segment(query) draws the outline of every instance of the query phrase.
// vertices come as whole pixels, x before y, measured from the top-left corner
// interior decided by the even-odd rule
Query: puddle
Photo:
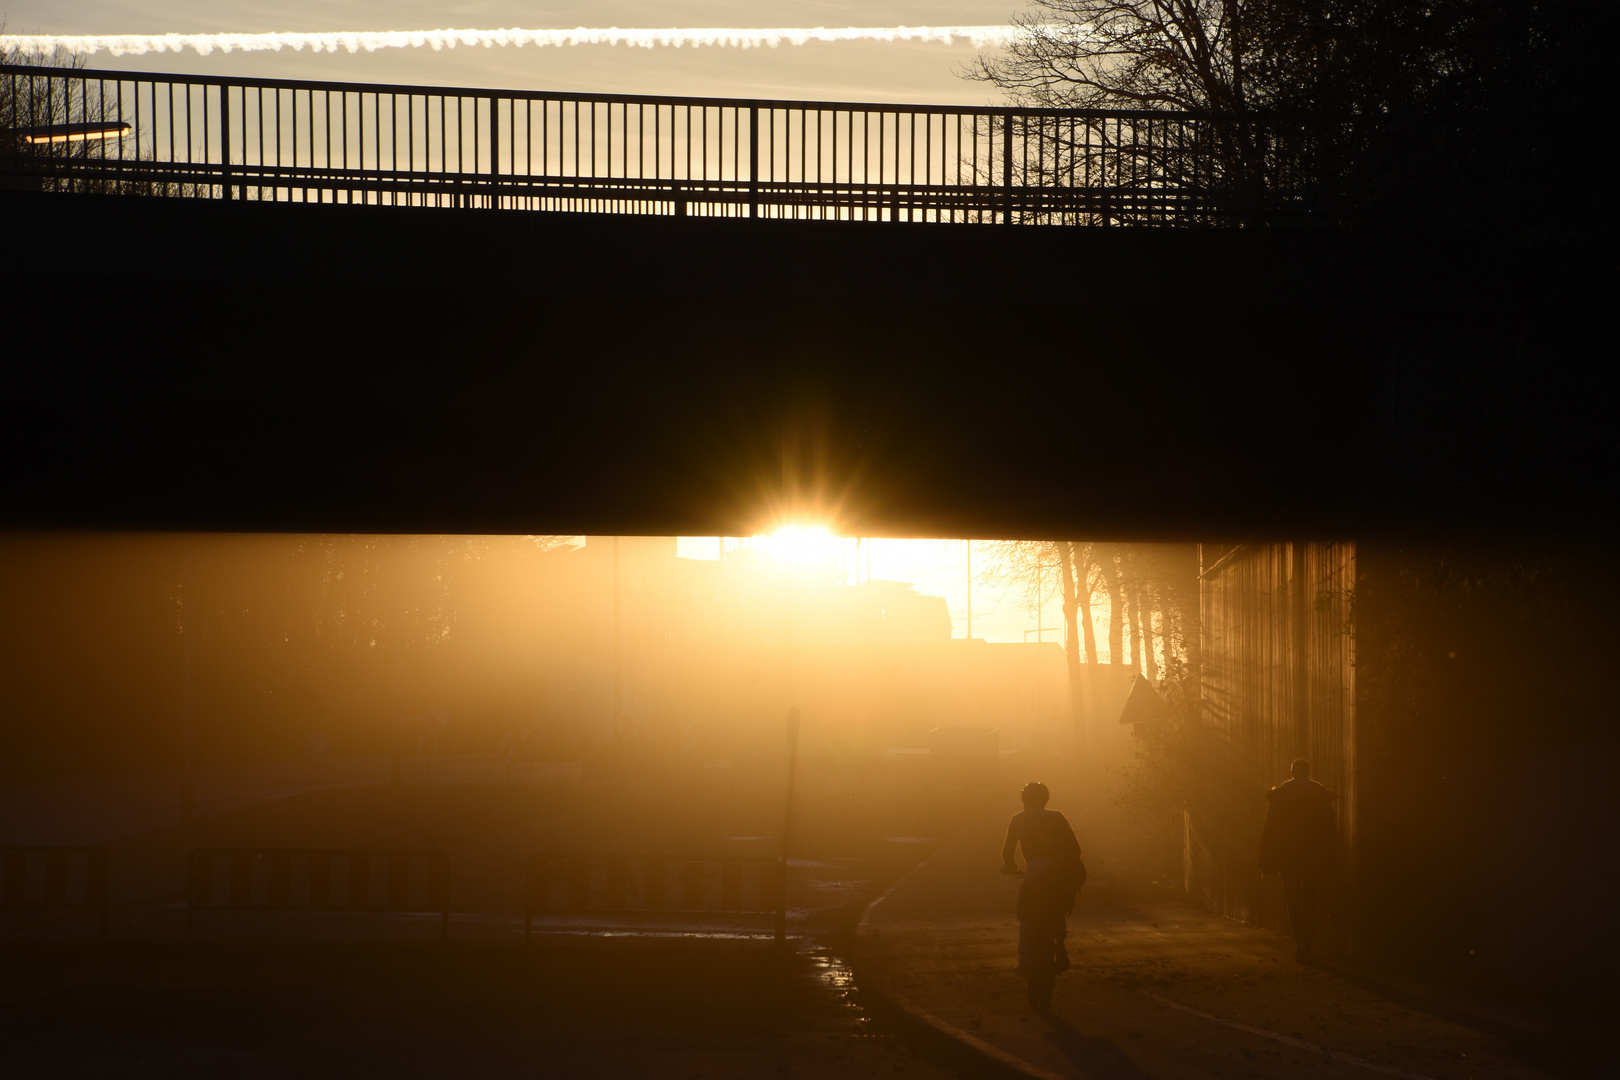
[[[544,931],[536,931],[535,936],[557,937],[561,936],[607,938],[681,940],[746,940],[769,941],[774,939],[774,932],[717,931],[639,929],[605,929],[579,928],[559,929],[549,928]]]
[[[869,1018],[859,1000],[859,992],[852,970],[842,959],[828,949],[817,946],[800,952],[808,963],[811,977],[845,1016],[863,1030],[869,1025]]]

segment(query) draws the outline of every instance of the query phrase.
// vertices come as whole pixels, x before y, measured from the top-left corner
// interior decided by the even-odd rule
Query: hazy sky
[[[920,593],[945,597],[949,609],[955,638],[966,637],[968,592],[966,549],[960,541],[929,539],[867,539],[861,544],[861,579],[866,579],[869,553],[871,578],[912,583]],[[990,586],[976,580],[972,588],[973,638],[996,642],[1036,641],[1034,613],[1024,610],[1016,590]],[[718,557],[718,542],[716,537],[680,537],[676,553],[685,558],[713,559]],[[1045,606],[1046,641],[1063,641],[1061,603],[1054,599]],[[852,572],[856,542],[829,538],[835,552],[842,543],[844,568]],[[982,542],[974,564],[976,579],[987,563],[987,543]]]
[[[193,52],[119,57],[98,53],[91,66],[115,69],[320,78],[596,92],[624,92],[978,104],[996,100],[991,88],[959,78],[955,72],[975,55],[970,44],[860,43],[742,50],[733,48],[631,49],[625,47],[390,49],[368,54],[294,52],[198,55]],[[437,3],[414,0],[286,0],[270,4],[245,0],[0,0],[9,32],[61,34],[267,32],[465,28],[682,27],[969,25],[1004,23],[1023,6],[1018,0],[866,0],[860,3],[825,0],[781,0],[747,3],[736,0],[549,0]]]

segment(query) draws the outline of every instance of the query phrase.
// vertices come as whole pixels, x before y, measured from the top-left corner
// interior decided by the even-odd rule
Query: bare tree
[[[992,586],[1000,585],[1016,596],[1026,612],[1037,613],[1062,594],[1060,542],[1044,540],[976,542],[975,551],[980,561],[979,582]]]
[[[1108,550],[1099,553],[1097,561],[1100,582],[1107,595],[1109,608],[1108,632],[1109,663],[1116,665],[1124,663],[1124,616],[1125,607],[1118,563],[1118,545],[1110,545]]]
[[[1015,104],[1048,108],[1127,109],[1190,113],[1199,118],[1187,136],[1140,120],[1122,120],[1116,133],[1098,120],[1043,123],[1035,157],[1048,164],[1025,182],[1056,186],[1081,173],[1091,186],[1184,186],[1238,196],[1237,206],[1272,205],[1258,196],[1282,195],[1279,208],[1310,199],[1355,212],[1404,205],[1432,190],[1447,190],[1447,214],[1467,195],[1487,214],[1505,198],[1526,202],[1512,184],[1559,182],[1557,170],[1544,167],[1581,128],[1580,116],[1601,114],[1615,82],[1599,75],[1602,36],[1567,4],[1460,0],[1390,3],[1379,0],[1030,0],[1030,8],[1013,18],[1020,30],[1000,51],[983,53],[961,74],[999,87]],[[1141,149],[1134,136],[1149,130],[1163,133],[1173,145]],[[1102,170],[1087,168],[1101,141],[1108,153]]]
[[[1500,19],[1491,0],[1433,0],[1424,4],[1391,4],[1370,0],[1030,0],[1032,9],[1012,20],[1021,30],[1000,53],[982,53],[963,75],[996,85],[1021,104],[1051,107],[1163,109],[1230,118],[1267,113],[1312,114],[1340,117],[1388,112],[1420,99],[1464,59],[1457,46],[1482,47],[1465,41],[1468,26],[1488,13]]]
[[[1134,559],[1128,551],[1123,551],[1121,558],[1121,576],[1128,595],[1127,619],[1131,642],[1131,664],[1139,671],[1144,671],[1143,656],[1144,632],[1142,622],[1142,611],[1141,594],[1145,583],[1135,574]]]
[[[1033,0],[1034,11],[1013,16],[1020,31],[1001,54],[981,54],[964,74],[969,78],[993,83],[1021,104],[1052,107],[1138,107],[1235,114],[1246,109],[1240,28],[1241,10],[1237,0]]]
[[[1089,549],[1089,545],[1047,540],[1043,541],[1004,541],[978,545],[977,549],[988,556],[979,577],[982,582],[993,585],[998,584],[1019,595],[1025,609],[1040,617],[1040,613],[1051,600],[1061,598],[1066,631],[1063,643],[1069,684],[1071,714],[1077,721],[1082,714],[1078,620],[1081,603],[1076,594],[1076,548]],[[1095,658],[1095,642],[1089,630],[1089,588],[1084,590],[1086,611],[1085,637],[1088,662]],[[1086,562],[1080,565],[1079,580],[1084,580],[1090,556],[1082,555]]]
[[[17,132],[25,129],[75,123],[86,119],[86,103],[58,90],[59,80],[46,76],[7,73],[0,76],[0,166],[9,172],[9,166],[32,159],[84,157],[90,150],[85,143],[43,142],[24,142]],[[5,40],[6,24],[0,20],[0,65],[57,68],[72,71],[87,66],[83,56],[58,47],[46,53]],[[8,183],[10,187],[38,187],[38,180],[21,183]]]
[[[1161,589],[1157,582],[1144,582],[1144,593],[1146,600],[1143,610],[1143,621],[1142,625],[1145,650],[1145,673],[1152,684],[1157,685],[1159,680],[1158,650],[1155,644],[1154,614],[1156,605],[1163,603],[1160,599]]]
[[[1137,188],[1172,187],[1224,191],[1250,201],[1266,188],[1310,186],[1321,177],[1313,138],[1290,127],[1285,135],[1252,122],[1257,115],[1276,112],[1296,100],[1301,73],[1292,61],[1297,28],[1282,25],[1303,18],[1313,27],[1336,25],[1331,18],[1311,18],[1296,3],[1259,4],[1237,0],[1032,0],[1033,10],[1013,18],[1020,31],[1000,53],[982,53],[963,75],[998,86],[1019,104],[1047,108],[1127,109],[1193,113],[1207,121],[1189,126],[1155,127],[1151,121],[1095,118],[1080,122],[1038,122],[1038,157],[1046,174],[1031,182],[1062,186],[1068,177],[1085,176],[1089,186]],[[1347,5],[1329,0],[1316,8],[1337,10]]]
[[[1081,662],[1077,642],[1084,642],[1084,662],[1089,664],[1098,662],[1095,632],[1091,614],[1091,600],[1094,593],[1094,584],[1091,576],[1093,564],[1093,545],[1070,540],[1061,542],[1057,545],[1063,572],[1064,610],[1070,645],[1074,652],[1073,666]]]
[[[60,47],[45,52],[4,41],[5,24],[0,21],[0,65],[37,69],[0,73],[0,187],[13,190],[43,190],[106,194],[206,196],[212,185],[155,182],[138,176],[83,175],[81,168],[93,172],[115,154],[127,131],[112,130],[122,121],[116,99],[110,99],[104,83],[75,75],[88,64],[85,56]],[[62,130],[78,124],[94,129],[72,133]],[[59,128],[47,138],[38,129]],[[32,129],[33,138],[23,135]]]

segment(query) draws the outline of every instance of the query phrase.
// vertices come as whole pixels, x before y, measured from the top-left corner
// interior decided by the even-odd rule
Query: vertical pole
[[[388,740],[391,748],[390,765],[390,787],[397,791],[402,787],[403,715],[403,696],[401,691],[403,635],[403,573],[400,566],[401,554],[401,539],[396,536],[390,542],[393,592],[389,633],[390,664],[391,668],[392,722]]]
[[[1004,114],[1003,149],[1003,179],[1004,195],[1003,224],[1011,224],[1012,194],[1011,190],[1013,173],[1012,164],[1012,154],[1013,142],[1012,133],[1013,115],[1010,111]]]
[[[1038,559],[1037,564],[1037,642],[1038,646],[1043,640],[1044,600],[1042,593],[1042,577],[1043,565]]]
[[[105,849],[98,849],[89,853],[87,860],[87,889],[88,899],[92,902],[99,903],[100,915],[100,940],[104,943],[107,939],[110,914],[110,885],[108,869],[108,856]]]
[[[182,592],[182,633],[183,645],[181,810],[182,844],[188,849],[193,840],[194,818],[194,642],[196,627],[192,536],[187,534],[184,541],[184,568]]]
[[[232,197],[230,174],[230,153],[231,147],[229,113],[229,88],[227,84],[220,83],[221,151],[221,166],[222,198],[229,201]]]
[[[499,143],[498,98],[492,96],[488,99],[489,107],[489,115],[488,138],[490,149],[489,173],[493,182],[499,171],[498,165]],[[493,189],[490,195],[490,209],[498,208],[498,198]]]
[[[796,761],[800,722],[800,709],[795,705],[788,712],[786,727],[789,754],[781,854],[779,872],[777,876],[777,889],[775,921],[775,942],[779,949],[786,947],[786,892],[796,771]]]
[[[1288,543],[1292,633],[1290,650],[1294,662],[1290,665],[1293,678],[1293,757],[1312,758],[1310,711],[1310,647],[1309,622],[1311,607],[1308,595],[1303,543],[1298,540]]]
[[[758,137],[759,129],[757,104],[749,107],[750,173],[749,179],[750,191],[750,218],[759,217],[758,203],[759,199],[759,154]]]
[[[616,535],[613,540],[613,559],[612,580],[613,670],[611,734],[612,741],[617,742],[619,735],[622,700],[621,604],[620,577],[620,538]]]
[[[1036,674],[1034,728],[1038,733],[1043,727],[1042,707],[1043,703],[1043,684],[1041,660],[1042,652],[1039,646],[1043,643],[1044,599],[1042,592],[1042,575],[1043,565],[1038,555],[1037,564],[1037,648],[1035,656],[1035,670]]]

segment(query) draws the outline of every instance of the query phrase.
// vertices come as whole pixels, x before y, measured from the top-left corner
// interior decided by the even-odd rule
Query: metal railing
[[[920,222],[1214,226],[1336,216],[1333,163],[1317,130],[1275,121],[1235,123],[1186,113],[965,107],[533,92],[0,66],[0,171],[0,186],[258,201],[490,208],[659,215]],[[25,133],[71,130],[78,138],[32,141]]]
[[[428,913],[440,915],[440,941],[447,940],[449,919],[448,892],[448,855],[438,851],[399,851],[379,849],[302,849],[210,848],[190,852],[185,931],[186,939],[191,941],[196,911],[314,911]]]
[[[108,857],[105,849],[93,847],[50,847],[0,846],[0,911],[77,910],[96,913],[99,917],[100,937],[106,940],[110,899]]]
[[[525,897],[525,944],[530,942],[535,915],[694,916],[750,916],[775,914],[780,907],[780,861],[754,858],[698,859],[669,856],[640,856],[609,854],[536,853],[529,856]]]

